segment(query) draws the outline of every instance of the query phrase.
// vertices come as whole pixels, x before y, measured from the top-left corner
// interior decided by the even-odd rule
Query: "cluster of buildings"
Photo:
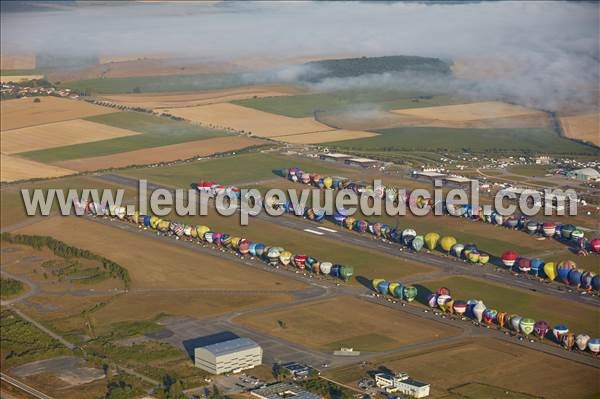
[[[194,354],[195,366],[216,375],[232,372],[236,373],[244,370],[253,368],[262,364],[263,350],[256,342],[248,338],[237,338],[205,346],[195,348]]]
[[[36,87],[24,86],[12,83],[2,83],[0,87],[0,93],[3,98],[19,98],[28,97],[45,96],[68,97],[74,99],[78,99],[80,96],[68,89],[49,87]]]
[[[378,373],[374,376],[376,385],[387,393],[392,394],[398,393],[416,398],[424,398],[430,395],[430,385],[411,379],[407,373],[399,373],[395,374],[389,373]]]
[[[352,156],[352,155],[337,153],[329,153],[325,153],[319,154],[319,159],[326,161],[336,162],[340,162],[352,166],[357,166],[365,168],[379,168],[385,165],[385,162],[373,159]]]

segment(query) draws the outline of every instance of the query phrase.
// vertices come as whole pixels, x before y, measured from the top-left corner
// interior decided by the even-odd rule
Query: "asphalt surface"
[[[271,216],[262,211],[257,218],[307,234],[314,234],[306,231],[306,229],[323,233],[319,237],[324,239],[337,241],[398,257],[429,265],[443,270],[448,274],[456,274],[476,277],[502,285],[512,286],[554,296],[559,295],[564,299],[591,305],[600,305],[600,296],[595,295],[583,294],[563,284],[550,282],[533,276],[513,273],[505,269],[489,264],[485,266],[471,264],[455,257],[429,253],[427,250],[417,253],[399,244],[377,239],[369,235],[354,232],[328,222],[320,223],[310,221],[306,219],[289,215],[284,215],[277,217]],[[138,188],[138,180],[117,175],[110,174],[99,176],[99,178],[117,184]],[[172,188],[148,182],[148,190],[164,189],[174,192]],[[316,229],[325,227],[336,232]],[[214,208],[211,200],[208,205]]]

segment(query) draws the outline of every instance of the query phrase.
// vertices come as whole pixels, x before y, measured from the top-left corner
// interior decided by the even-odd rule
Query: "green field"
[[[200,140],[228,135],[224,132],[200,127],[184,121],[178,121],[167,118],[149,114],[134,112],[117,112],[109,114],[101,115],[84,118],[90,121],[142,133],[142,134],[94,142],[41,150],[18,154],[27,158],[41,162],[56,162],[74,159],[114,154],[123,152]]]
[[[46,70],[34,68],[36,69],[5,69],[0,71],[0,75],[3,76],[13,76],[34,75],[44,75]]]
[[[538,165],[525,165],[521,166],[517,166],[509,168],[508,172],[513,174],[530,177],[543,177],[548,171],[548,166]]]
[[[418,93],[376,90],[349,90],[335,92],[279,97],[270,97],[233,101],[233,103],[263,111],[293,117],[312,117],[316,111],[329,112],[356,107],[387,109],[393,109],[412,108],[445,105],[462,102],[458,99],[443,95],[437,96],[422,96]]]
[[[16,296],[20,294],[24,290],[24,286],[22,282],[14,279],[8,278],[0,278],[0,298],[4,299]]]
[[[565,324],[576,334],[584,332],[592,336],[600,336],[600,326],[598,322],[600,315],[600,309],[587,305],[572,303],[550,296],[532,293],[519,289],[505,287],[469,277],[451,277],[443,280],[429,281],[416,285],[419,291],[417,300],[424,303],[428,294],[443,286],[449,288],[454,299],[468,300],[472,298],[482,300],[487,307],[506,312],[510,314],[514,313],[526,317],[530,317],[536,320],[546,320],[550,325]]]
[[[58,85],[60,87],[69,88],[92,95],[97,94],[111,94],[141,92],[157,92],[180,91],[210,90],[243,86],[248,84],[241,74],[198,74],[196,75],[175,75],[153,76],[110,78],[102,78],[64,82]]]
[[[393,154],[394,152],[415,150],[422,151],[461,151],[484,152],[495,154],[500,154],[508,152],[520,152],[566,154],[600,154],[599,149],[560,137],[550,129],[530,128],[498,129],[494,128],[486,129],[441,128],[425,127],[405,127],[379,130],[380,136],[368,138],[336,142],[328,144],[329,148],[336,148],[342,150],[353,150],[367,152],[380,152]]]
[[[476,383],[470,383],[454,387],[448,390],[452,394],[457,395],[457,398],[469,399],[490,398],[501,398],[499,397],[510,399],[543,399],[539,396],[535,396],[524,393],[507,390],[506,388],[489,385],[475,382]]]
[[[342,174],[348,170],[334,165],[321,165],[317,167],[314,162],[294,157],[273,154],[253,153],[198,161],[178,165],[155,168],[136,168],[121,170],[119,174],[139,179],[143,178],[153,182],[180,188],[189,188],[191,183],[203,180],[214,180],[222,184],[239,184],[248,183],[260,180],[277,178],[276,171],[282,168],[295,166],[309,170],[318,168],[321,173],[336,174]]]

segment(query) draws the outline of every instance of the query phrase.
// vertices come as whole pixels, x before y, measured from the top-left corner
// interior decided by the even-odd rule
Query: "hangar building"
[[[237,338],[235,339],[195,348],[195,366],[214,374],[221,374],[229,372],[238,372],[242,370],[249,369],[262,364],[262,360],[263,350],[257,343],[248,338]]]

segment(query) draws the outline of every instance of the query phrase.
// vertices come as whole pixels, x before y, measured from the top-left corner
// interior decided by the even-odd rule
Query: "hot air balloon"
[[[411,243],[411,247],[416,251],[418,252],[419,251],[423,248],[424,242],[423,237],[419,235],[418,235],[414,237]]]
[[[571,233],[571,240],[576,241],[580,239],[584,238],[584,233],[582,230],[576,229]]]
[[[457,243],[452,247],[452,251],[455,256],[459,258],[460,258],[462,253],[464,249],[464,245],[459,243]]]
[[[508,250],[510,251],[505,251],[501,256],[502,263],[503,263],[505,267],[509,268],[513,267],[518,257],[518,253],[516,251]]]
[[[487,323],[485,324],[491,325],[495,323],[498,312],[494,309],[486,309],[483,313],[483,320]]]
[[[598,238],[593,238],[590,242],[590,250],[595,253],[600,253],[600,237],[596,237]]]
[[[576,226],[575,226],[571,224],[566,224],[561,227],[561,237],[564,239],[570,239],[573,231],[576,230]]]
[[[427,298],[427,302],[428,306],[432,308],[436,308],[438,306],[437,302],[438,296],[434,293],[430,293]]]
[[[258,256],[260,257],[264,255],[266,248],[265,244],[259,243],[257,243],[255,247],[256,256]]]
[[[365,233],[368,227],[368,222],[364,220],[359,220],[355,222],[355,224],[354,229],[359,232],[361,233]]]
[[[590,336],[586,334],[580,334],[576,336],[575,341],[577,348],[581,351],[585,351],[587,347],[588,343],[590,339]]]
[[[244,256],[248,255],[249,251],[249,248],[251,244],[252,243],[245,239],[241,239],[238,244],[238,250],[241,255]]]
[[[377,289],[380,294],[385,295],[389,293],[389,287],[390,283],[389,282],[384,280],[385,281],[380,281],[378,285],[377,284]]]
[[[556,268],[554,262],[548,262],[543,266],[544,273],[548,279],[552,281],[556,279],[557,275]]]
[[[288,251],[282,251],[279,258],[281,263],[285,266],[289,265],[291,261],[292,253]]]
[[[331,273],[332,265],[333,267],[332,263],[328,262],[324,262],[320,263],[320,272],[325,275],[329,275]]]
[[[549,330],[550,326],[549,325],[546,321],[540,320],[542,321],[537,321],[534,326],[534,331],[536,335],[542,339],[544,338]]]
[[[558,325],[553,328],[552,332],[556,342],[561,343],[562,341],[562,337],[569,332],[569,330],[567,326],[563,325]]]
[[[575,343],[575,337],[573,333],[572,332],[568,332],[562,336],[562,343],[564,347],[568,350],[572,350],[573,347]]]
[[[307,255],[296,255],[292,257],[292,263],[298,268],[302,270],[306,269],[305,268],[306,261],[308,257]]]
[[[527,336],[528,336],[533,332],[535,323],[535,320],[534,320],[530,318],[525,318],[521,319],[519,324],[520,328],[521,331]]]
[[[545,222],[544,224],[543,222],[542,228],[544,236],[549,237],[553,237],[556,232],[556,224],[553,222]]]
[[[325,177],[323,180],[323,184],[326,189],[330,189],[331,188],[333,183],[333,179],[330,177]]]
[[[499,312],[496,317],[496,321],[499,327],[501,328],[505,327],[506,324],[508,320],[508,314],[505,312]]]
[[[600,275],[595,275],[592,280],[592,288],[597,291],[600,291]]]
[[[486,253],[480,253],[479,258],[479,263],[483,265],[487,264],[488,263],[490,259],[490,255]]]
[[[451,295],[450,290],[448,288],[444,287],[441,287],[437,289],[435,293],[438,295]]]
[[[455,246],[457,242],[455,238],[451,236],[445,236],[440,239],[440,245],[443,250],[448,253],[450,252],[453,247],[454,246]]]
[[[528,233],[529,234],[533,234],[537,233],[539,224],[538,223],[537,221],[531,220],[532,221],[528,221],[526,225],[526,229]]]
[[[353,217],[349,216],[350,217],[346,217],[345,222],[344,220],[345,226],[346,228],[351,230],[353,228],[355,221],[355,220]]]
[[[530,260],[526,258],[520,258],[518,261],[518,267],[520,271],[524,273],[528,273],[531,269],[530,262]]]
[[[416,233],[414,229],[406,229],[402,231],[402,236],[401,234],[402,239],[402,243],[407,246],[410,246],[412,242],[416,235]]]
[[[404,286],[403,295],[404,298],[409,302],[411,302],[416,298],[417,294],[417,288],[411,285],[406,285],[408,286]]]
[[[466,314],[468,317],[474,318],[475,316],[473,312],[473,310],[475,306],[479,301],[475,299],[470,299],[466,301],[467,305]]]
[[[501,214],[497,213],[494,212],[492,215],[492,219],[494,223],[498,225],[502,225],[503,223],[503,217]]]
[[[521,331],[520,330],[520,324],[523,317],[522,317],[518,315],[512,315],[509,320],[511,329],[517,332]]]
[[[273,266],[277,266],[278,265],[280,256],[283,251],[283,248],[279,247],[272,247],[268,249],[267,256],[269,265]]]
[[[530,263],[531,273],[535,275],[536,276],[538,276],[540,271],[543,267],[544,265],[544,261],[538,258],[535,258],[530,261]]]
[[[371,283],[372,283],[372,286],[375,291],[378,291],[378,288],[377,288],[379,284],[380,283],[386,280],[384,279],[373,279]]]
[[[571,269],[568,275],[568,278],[569,284],[574,286],[578,288],[581,284],[581,282],[584,271],[579,269]]]
[[[504,223],[507,228],[514,229],[518,226],[519,222],[519,220],[513,216],[511,216],[505,220]]]
[[[478,322],[481,323],[483,315],[484,312],[486,308],[482,301],[478,301],[476,305],[473,308],[473,314]]]
[[[600,351],[600,338],[593,338],[588,341],[588,347],[591,352],[595,354],[598,354]]]
[[[445,311],[446,309],[446,304],[452,299],[450,295],[444,294],[440,295],[437,295],[437,304],[439,308]]]
[[[576,266],[575,262],[568,260],[559,263],[557,267],[557,272],[559,280],[566,284],[568,284],[569,283],[568,276],[571,270],[575,269],[577,267]]]
[[[480,254],[477,250],[473,250],[468,253],[468,258],[469,262],[474,263],[478,263],[480,259]]]
[[[459,300],[458,300],[454,302],[453,307],[455,313],[462,316],[463,315],[466,313],[467,307],[467,303],[463,301]]]
[[[440,238],[440,234],[433,232],[429,232],[431,233],[427,233],[424,237],[424,240],[426,245],[429,250],[434,250],[437,246],[437,244]]]
[[[392,296],[396,296],[396,290],[401,284],[397,282],[392,282],[391,284],[390,282],[388,289],[388,293]]]
[[[592,290],[592,285],[593,279],[595,275],[594,273],[588,271],[584,271],[581,277],[581,287],[585,289],[586,290]]]
[[[403,284],[399,284],[394,290],[394,296],[401,300],[404,299],[404,286]]]

